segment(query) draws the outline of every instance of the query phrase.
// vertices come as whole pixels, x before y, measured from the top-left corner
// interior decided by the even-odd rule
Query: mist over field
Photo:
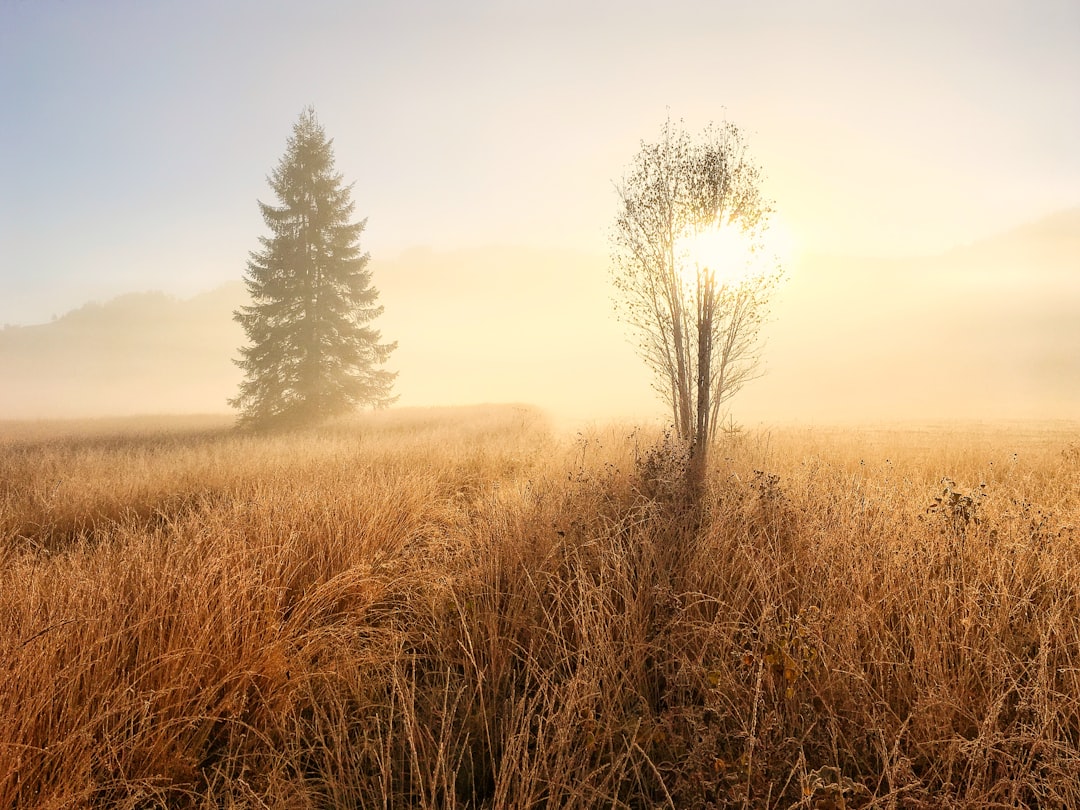
[[[600,0],[589,1],[0,0],[0,746],[0,810],[410,807],[425,810],[1080,808],[1080,59],[1080,5],[1076,1]]]
[[[842,256],[793,256],[765,332],[764,374],[729,403],[736,422],[868,422],[901,420],[1060,419],[1080,415],[1080,320],[1074,315],[1080,296],[1080,210],[1070,210],[937,255],[895,259]],[[372,261],[385,310],[381,327],[401,344],[391,361],[402,406],[458,405],[483,402],[528,402],[570,420],[635,419],[662,420],[665,415],[623,326],[614,319],[607,257],[570,250],[494,247],[452,251],[419,248]],[[0,418],[38,418],[225,411],[241,375],[232,362],[244,337],[231,315],[246,299],[238,281],[187,299],[146,291],[86,305],[48,323],[0,330]]]

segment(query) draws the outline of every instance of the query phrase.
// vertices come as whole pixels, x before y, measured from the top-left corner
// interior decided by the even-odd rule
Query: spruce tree
[[[249,340],[236,363],[246,372],[237,396],[229,403],[240,410],[242,423],[260,426],[305,424],[346,413],[360,406],[384,406],[392,402],[391,389],[396,375],[380,368],[397,343],[381,343],[381,333],[369,325],[384,309],[375,303],[379,293],[372,285],[368,254],[361,251],[359,240],[367,219],[353,222],[352,185],[343,185],[342,176],[335,169],[333,146],[310,106],[301,114],[287,143],[287,150],[268,180],[279,205],[258,204],[271,235],[260,237],[261,250],[251,252],[245,282],[252,302],[233,313]]]

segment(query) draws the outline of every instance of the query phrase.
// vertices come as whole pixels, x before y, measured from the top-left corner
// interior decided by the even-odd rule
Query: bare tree
[[[772,209],[761,193],[762,173],[749,156],[743,133],[733,125],[710,126],[696,139],[668,119],[657,142],[642,144],[622,182],[616,186],[620,204],[611,239],[614,282],[619,293],[617,304],[621,317],[636,331],[641,356],[654,373],[654,388],[669,403],[676,433],[691,448],[691,481],[699,487],[704,474],[708,445],[714,437],[722,405],[760,372],[759,331],[782,271],[778,260],[768,255],[764,239]],[[701,247],[711,240],[727,249],[710,251]]]

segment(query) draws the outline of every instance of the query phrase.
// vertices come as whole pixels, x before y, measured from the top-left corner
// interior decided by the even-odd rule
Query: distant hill
[[[1080,208],[936,256],[896,260],[807,257],[792,267],[791,279],[775,309],[765,355],[768,374],[740,397],[739,409],[765,416],[819,420],[918,418],[1080,418]],[[788,401],[796,391],[798,407]]]
[[[7,327],[0,331],[0,418],[16,418],[121,415],[140,413],[222,412],[228,410],[226,399],[235,389],[240,375],[232,360],[243,334],[230,315],[246,294],[238,281],[184,301],[157,292],[131,293],[104,303],[91,303],[43,325]]]
[[[731,402],[736,420],[871,421],[904,418],[1080,418],[1080,208],[936,256],[888,260],[813,256],[794,261],[766,331],[765,374]],[[397,387],[403,405],[525,401],[576,417],[664,416],[622,327],[611,316],[611,291],[606,258],[569,251],[493,247],[445,252],[418,249],[371,264],[385,313],[376,324],[386,339],[400,342],[388,366],[400,372]],[[241,375],[232,362],[244,337],[230,315],[246,298],[238,281],[186,301],[153,292],[127,295],[102,304],[89,304],[47,324],[0,329],[0,418],[112,415],[225,411]]]
[[[612,319],[606,267],[601,258],[570,251],[489,247],[447,252],[412,249],[394,260],[372,261],[373,278],[386,312],[374,323],[386,340],[399,341],[387,367],[399,372],[396,388],[402,405],[457,405],[484,402],[528,402],[575,417],[620,416],[653,408],[647,378],[619,327]],[[232,362],[245,337],[232,318],[232,312],[247,301],[242,283],[237,282],[186,301],[158,293],[132,293],[102,304],[89,304],[45,325],[0,329],[0,418],[124,415],[142,413],[222,412],[236,391],[241,372]]]

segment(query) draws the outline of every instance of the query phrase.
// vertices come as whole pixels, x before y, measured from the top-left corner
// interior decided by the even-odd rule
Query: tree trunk
[[[673,248],[669,247],[669,262],[670,272],[668,297],[671,304],[672,326],[672,341],[675,351],[678,419],[677,426],[677,433],[680,438],[687,441],[693,441],[693,431],[691,400],[692,385],[689,376],[689,360],[684,332],[686,314],[683,307],[681,290],[678,279]]]
[[[687,473],[690,494],[698,501],[704,493],[711,426],[712,409],[710,400],[711,394],[711,363],[713,351],[713,323],[715,308],[715,278],[713,272],[707,268],[699,275],[697,300],[698,356],[697,361],[696,424],[691,446],[691,458]]]

